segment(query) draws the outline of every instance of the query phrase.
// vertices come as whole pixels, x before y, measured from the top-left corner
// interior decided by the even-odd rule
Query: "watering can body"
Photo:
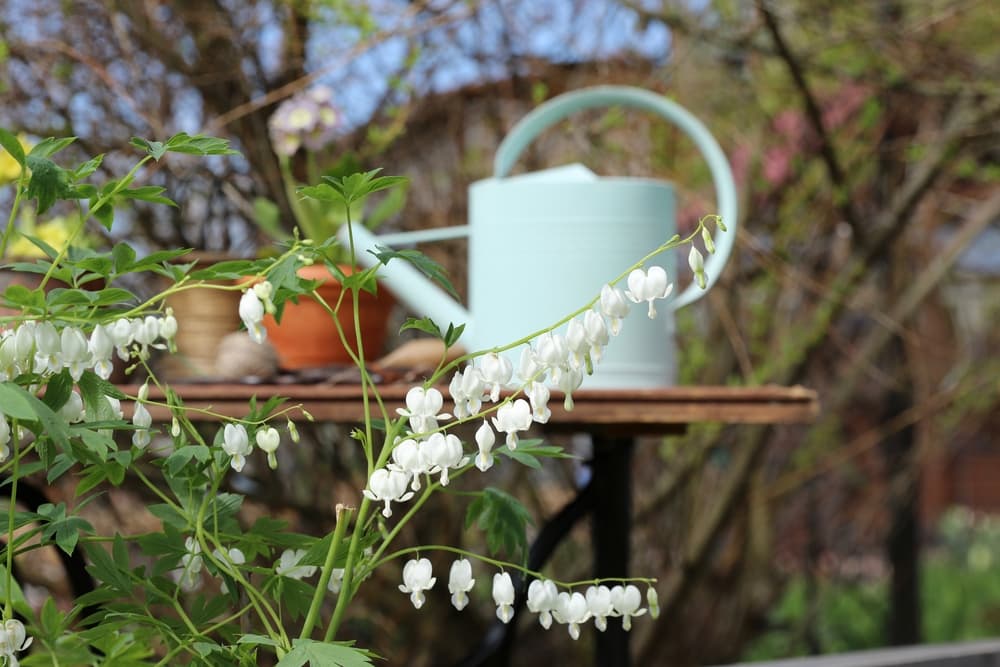
[[[726,160],[711,135],[689,113],[662,97],[640,89],[604,86],[558,96],[525,117],[504,140],[496,156],[494,177],[473,183],[469,192],[469,226],[404,233],[378,238],[362,230],[354,236],[360,262],[375,259],[364,250],[380,242],[389,245],[469,235],[469,308],[465,309],[403,261],[392,260],[379,274],[398,299],[416,313],[429,316],[444,330],[450,323],[467,325],[460,344],[470,350],[488,349],[508,344],[547,327],[596,297],[604,284],[676,234],[674,187],[668,182],[652,179],[598,177],[579,164],[511,177],[506,176],[520,151],[543,129],[577,109],[623,104],[666,115],[689,134],[707,159],[717,186],[719,209],[729,231],[716,235],[717,252],[705,264],[709,281],[714,283],[731,248],[736,226],[735,190]],[[583,380],[585,388],[635,388],[668,386],[676,383],[676,355],[673,310],[699,298],[704,292],[695,286],[658,306],[659,318],[648,319],[645,304],[632,308],[619,334],[611,341],[593,375]],[[676,253],[667,251],[646,264],[663,266],[671,280],[676,281]],[[507,352],[516,368],[520,349]]]

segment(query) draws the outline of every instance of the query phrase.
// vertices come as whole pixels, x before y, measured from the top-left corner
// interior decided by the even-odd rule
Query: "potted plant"
[[[349,210],[340,199],[331,195],[334,184],[342,177],[358,171],[357,161],[350,155],[325,168],[319,157],[339,129],[341,116],[332,101],[332,92],[327,86],[317,86],[291,97],[278,107],[269,122],[272,146],[277,154],[287,198],[295,219],[294,236],[318,244],[329,241],[348,220],[373,230],[401,209],[406,199],[406,180],[394,180],[378,204],[368,210],[357,204]],[[318,297],[336,308],[338,316],[335,322],[320,302],[310,297],[300,297],[297,302],[285,304],[283,312],[265,316],[264,323],[268,338],[277,351],[280,367],[291,370],[351,363],[351,356],[342,344],[338,324],[352,350],[358,350],[352,307],[342,301],[341,279],[355,271],[348,248],[333,244],[325,254],[325,261],[301,268],[298,276],[315,283]],[[365,356],[370,359],[379,355],[384,345],[388,319],[395,301],[390,293],[371,284],[371,291],[362,291],[359,301],[359,321]],[[293,236],[282,227],[278,205],[261,197],[254,204],[256,219],[262,230],[278,242],[286,242]],[[304,174],[305,185],[296,175],[298,169]]]

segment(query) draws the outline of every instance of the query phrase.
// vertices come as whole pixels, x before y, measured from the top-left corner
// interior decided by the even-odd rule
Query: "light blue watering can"
[[[540,132],[578,110],[619,105],[653,112],[674,123],[692,139],[708,163],[716,187],[718,211],[729,230],[715,234],[716,252],[705,262],[709,288],[717,280],[733,246],[738,221],[736,188],[727,160],[711,134],[693,115],[668,99],[648,91],[629,87],[599,86],[561,95],[538,107],[518,122],[498,148],[494,163],[494,176],[470,185],[468,226],[375,236],[359,225],[353,229],[358,261],[369,266],[378,261],[367,251],[377,244],[394,245],[469,236],[469,306],[468,310],[404,261],[394,260],[381,270],[382,281],[411,311],[430,317],[443,331],[451,323],[468,325],[460,343],[470,350],[486,349],[512,342],[559,320],[597,295],[602,285],[675,234],[675,194],[671,183],[652,179],[599,177],[578,164],[528,174],[506,177],[521,152]],[[644,306],[633,307],[619,335],[611,341],[594,374],[583,381],[586,388],[635,388],[669,386],[676,382],[673,311],[700,298],[706,293],[694,284],[658,307],[658,319],[649,320]],[[654,260],[676,281],[676,253],[665,253]],[[517,369],[519,349],[507,353]]]

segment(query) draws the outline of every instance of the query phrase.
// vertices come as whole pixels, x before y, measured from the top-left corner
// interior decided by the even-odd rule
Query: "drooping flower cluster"
[[[564,409],[573,410],[572,393],[581,385],[585,375],[593,372],[611,338],[621,332],[623,321],[630,311],[629,301],[637,303],[647,302],[650,317],[655,317],[654,301],[668,297],[673,289],[663,269],[655,265],[647,271],[636,269],[627,278],[629,289],[625,292],[608,285],[604,286],[594,308],[569,321],[564,333],[546,332],[521,350],[516,374],[524,397],[502,405],[492,419],[493,428],[506,435],[505,444],[512,449],[516,448],[519,433],[527,430],[532,423],[545,424],[552,415],[548,403],[553,389],[564,393]],[[514,371],[509,360],[495,353],[490,353],[456,373],[449,387],[455,406],[455,418],[462,419],[476,415],[483,401],[498,402],[502,388],[510,384]],[[489,454],[480,447],[481,456],[476,460],[488,469]]]
[[[647,610],[642,607],[640,590],[633,584],[609,586],[603,585],[590,585],[584,593],[559,590],[553,581],[545,579],[534,579],[528,587],[526,605],[529,611],[537,614],[542,628],[549,629],[553,621],[565,625],[573,639],[579,639],[580,625],[593,618],[596,629],[606,631],[608,618],[621,618],[623,627],[627,632],[631,629],[632,619],[646,614]],[[431,562],[426,558],[408,560],[403,567],[403,583],[398,587],[401,592],[408,593],[415,608],[420,609],[426,601],[425,594],[436,583]],[[475,583],[470,562],[463,557],[453,562],[450,570],[448,586],[453,606],[461,612],[468,604],[468,595]],[[498,620],[506,624],[513,620],[516,591],[510,573],[497,571],[492,578],[492,594]],[[655,618],[658,614],[658,603],[655,589],[651,587],[646,591],[649,610]]]
[[[247,458],[253,451],[250,435],[243,424],[235,423],[226,423],[222,430],[221,447],[224,453],[230,457],[229,462],[232,469],[237,472],[241,472],[246,464]],[[266,454],[269,466],[273,469],[277,467],[276,452],[280,444],[280,435],[276,428],[265,426],[256,431],[253,439],[259,449]]]
[[[201,546],[194,537],[186,537],[185,542],[185,552],[180,559],[180,567],[171,572],[180,589],[186,592],[195,592],[201,587],[201,573],[203,565],[203,558],[201,554]]]
[[[517,448],[520,436],[535,424],[547,424],[552,413],[548,405],[553,388],[564,393],[564,409],[573,409],[572,393],[581,385],[584,375],[592,371],[612,337],[621,331],[622,320],[630,311],[629,299],[636,303],[648,302],[650,316],[655,316],[654,301],[668,296],[673,291],[662,268],[654,266],[647,271],[637,269],[628,276],[628,297],[620,290],[605,284],[595,308],[569,321],[565,334],[548,331],[522,349],[516,373],[523,398],[515,396],[502,401],[490,418],[484,418],[475,434],[476,454],[474,459],[476,467],[485,472],[494,464],[493,450],[498,434],[504,434],[504,444],[510,451]],[[368,499],[384,504],[383,516],[392,516],[391,502],[407,502],[421,487],[420,476],[439,474],[442,487],[449,483],[449,471],[464,465],[469,461],[457,436],[439,431],[443,420],[454,418],[462,422],[479,416],[485,402],[500,403],[502,389],[510,385],[516,374],[509,358],[491,351],[455,373],[449,385],[449,392],[454,403],[453,415],[443,411],[445,399],[437,388],[413,387],[406,393],[405,406],[396,412],[408,420],[409,434],[393,443],[392,460],[386,466],[373,471],[363,492]]]
[[[449,414],[439,412],[443,405],[443,397],[440,391],[434,388],[414,387],[408,391],[405,401],[406,407],[398,409],[399,414],[407,418],[411,430],[410,437],[397,440],[393,449],[391,462],[373,472],[363,493],[370,500],[384,503],[382,514],[386,517],[392,516],[391,502],[404,502],[412,497],[414,492],[421,488],[420,475],[440,475],[439,481],[442,486],[447,486],[450,480],[449,471],[465,465],[468,459],[464,454],[462,443],[457,436],[437,431],[439,420],[450,418]]]
[[[260,281],[244,291],[239,302],[238,311],[240,317],[248,332],[251,339],[258,344],[263,343],[266,338],[266,330],[263,323],[265,313],[275,313],[275,307],[272,301],[273,287],[269,281]]]
[[[108,324],[99,324],[94,327],[89,336],[79,327],[67,326],[60,329],[53,322],[28,320],[11,329],[0,330],[0,381],[7,381],[26,373],[36,373],[42,376],[61,373],[63,369],[68,369],[74,381],[78,381],[85,370],[92,370],[103,379],[108,379],[112,371],[112,358],[115,353],[123,360],[148,357],[149,347],[172,348],[177,329],[177,320],[169,309],[164,316],[149,315],[142,318],[122,318]]]

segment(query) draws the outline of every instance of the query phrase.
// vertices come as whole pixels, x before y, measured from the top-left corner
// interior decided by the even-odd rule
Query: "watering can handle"
[[[598,86],[563,94],[538,107],[521,119],[512,129],[499,146],[494,161],[494,177],[501,178],[507,175],[521,153],[542,131],[576,111],[604,106],[623,105],[655,113],[673,123],[692,139],[708,163],[715,184],[719,213],[728,230],[714,235],[716,250],[706,261],[707,286],[703,291],[694,282],[670,304],[675,309],[693,302],[702,297],[718,278],[733,247],[738,222],[736,188],[728,161],[714,138],[699,120],[682,107],[662,96],[643,89],[621,86]]]

